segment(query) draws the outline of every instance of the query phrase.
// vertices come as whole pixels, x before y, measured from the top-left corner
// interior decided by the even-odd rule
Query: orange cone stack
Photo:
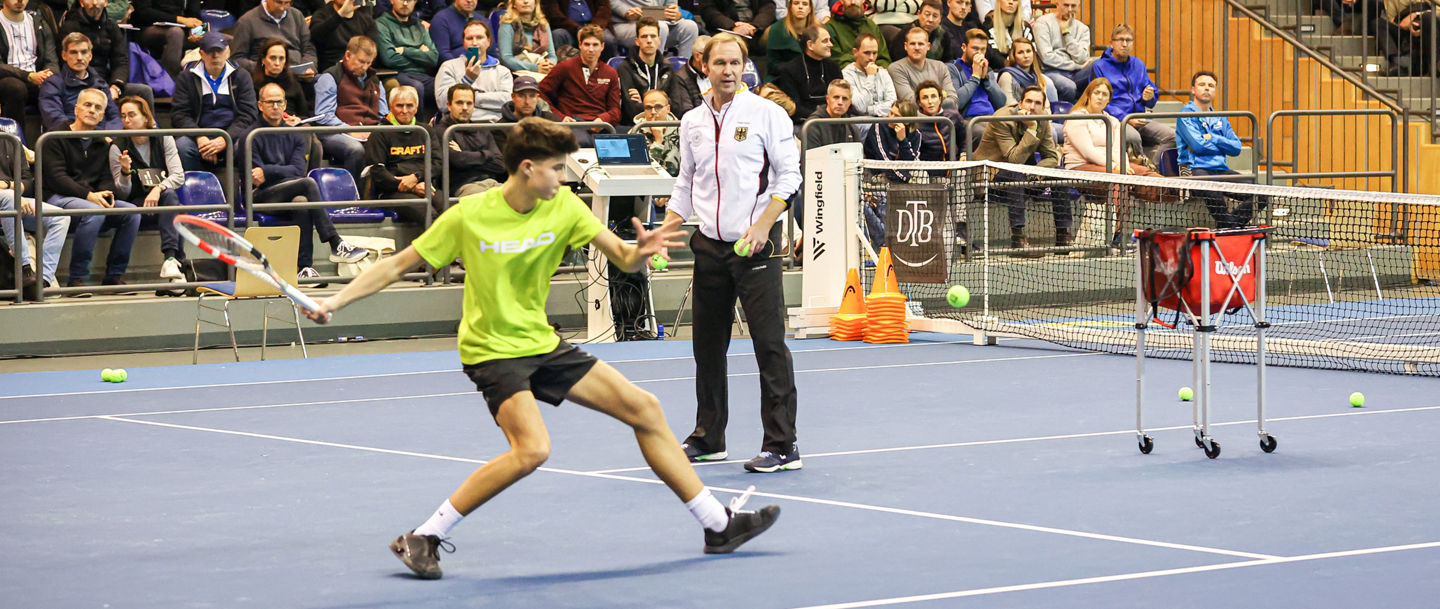
[[[881,248],[871,293],[867,298],[867,321],[864,333],[864,343],[908,343],[908,327],[906,297],[900,292],[890,253],[888,248]]]
[[[865,331],[867,315],[865,299],[862,291],[863,287],[857,269],[852,268],[848,271],[846,286],[839,314],[832,316],[830,320],[830,336],[833,340],[846,341],[862,340],[865,335]]]

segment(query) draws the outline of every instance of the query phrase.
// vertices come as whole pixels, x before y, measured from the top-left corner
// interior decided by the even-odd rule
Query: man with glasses
[[[319,202],[323,200],[316,182],[307,176],[307,154],[310,148],[310,138],[304,134],[291,132],[257,134],[252,141],[253,166],[248,177],[253,189],[253,202],[258,203],[297,202]],[[300,227],[300,240],[297,258],[300,278],[312,278],[321,276],[314,267],[312,232],[318,232],[322,241],[331,246],[330,261],[338,263],[357,262],[367,255],[367,251],[344,242],[334,227],[325,209],[267,211],[266,214],[290,218]],[[283,127],[287,103],[283,88],[273,82],[261,88],[259,103],[263,122],[256,127]]]
[[[289,65],[294,69],[305,68],[298,74],[307,81],[315,77],[317,53],[311,39],[310,28],[303,13],[292,7],[292,0],[262,0],[260,4],[240,17],[233,29],[234,37],[232,45],[238,66],[245,71],[252,71],[264,50],[257,47],[268,39],[274,38],[286,41]]]
[[[1111,46],[1083,72],[1084,76],[1076,82],[1077,89],[1083,90],[1093,78],[1105,77],[1113,86],[1114,92],[1105,112],[1122,120],[1127,114],[1140,113],[1154,107],[1158,100],[1158,88],[1150,78],[1144,61],[1132,55],[1135,44],[1135,35],[1132,26],[1120,24],[1112,30]],[[1153,165],[1159,167],[1159,160],[1165,151],[1175,148],[1176,135],[1173,128],[1157,122],[1134,117],[1124,127],[1126,148],[1142,146]]]

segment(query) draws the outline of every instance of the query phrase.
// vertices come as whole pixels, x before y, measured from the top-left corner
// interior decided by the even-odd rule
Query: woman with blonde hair
[[[765,40],[767,61],[770,70],[803,54],[804,50],[799,41],[804,32],[810,28],[819,26],[814,10],[812,0],[786,0],[786,13],[783,19],[774,23],[767,31]]]
[[[997,0],[993,12],[983,20],[982,27],[990,36],[990,49],[986,52],[987,59],[992,66],[1005,65],[1006,56],[1010,54],[1013,43],[1021,39],[1034,39],[1029,23],[1029,11],[1022,6],[1020,0]]]
[[[511,0],[505,13],[501,18],[497,33],[501,63],[514,72],[524,71],[547,74],[558,61],[550,26],[542,11],[537,9],[535,0]]]

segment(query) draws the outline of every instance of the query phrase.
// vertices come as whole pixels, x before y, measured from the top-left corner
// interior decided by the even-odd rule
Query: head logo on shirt
[[[501,254],[519,254],[535,248],[552,244],[557,240],[554,232],[546,231],[536,237],[519,240],[508,240],[492,242],[488,242],[483,239],[479,241],[479,249],[481,253],[489,252]]]
[[[742,126],[736,128],[734,134],[735,140],[743,142],[747,138],[748,132],[748,127]]]

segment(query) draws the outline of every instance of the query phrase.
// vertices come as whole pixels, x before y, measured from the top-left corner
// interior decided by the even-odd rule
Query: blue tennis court
[[[1302,607],[1432,607],[1440,594],[1440,488],[1436,484],[1440,406],[1433,378],[1272,367],[1268,430],[1280,439],[1276,453],[1262,454],[1255,435],[1253,367],[1216,364],[1215,435],[1226,449],[1213,462],[1192,444],[1190,407],[1175,395],[1191,379],[1189,361],[1148,361],[1146,424],[1158,428],[1154,453],[1140,455],[1134,437],[1134,358],[1064,350],[1021,339],[981,348],[962,337],[915,334],[910,345],[877,346],[816,340],[792,342],[800,393],[799,441],[806,469],[771,475],[746,474],[739,465],[760,447],[757,376],[746,339],[732,343],[731,461],[699,465],[700,475],[724,503],[753,483],[751,506],[778,503],[784,512],[775,527],[730,556],[704,556],[700,526],[649,472],[625,427],[573,404],[544,410],[554,449],[546,466],[467,518],[452,534],[457,553],[442,555],[445,579],[421,582],[389,554],[386,542],[419,524],[478,463],[505,450],[504,439],[451,352],[352,356],[240,364],[130,369],[129,383],[103,384],[95,371],[0,375],[0,529],[11,546],[0,560],[0,598],[13,607],[857,607],[1233,607],[1257,604]],[[605,344],[587,348],[661,398],[673,429],[683,436],[693,424],[693,361],[685,341]],[[1368,395],[1366,408],[1350,408],[1346,397],[1355,390]]]

